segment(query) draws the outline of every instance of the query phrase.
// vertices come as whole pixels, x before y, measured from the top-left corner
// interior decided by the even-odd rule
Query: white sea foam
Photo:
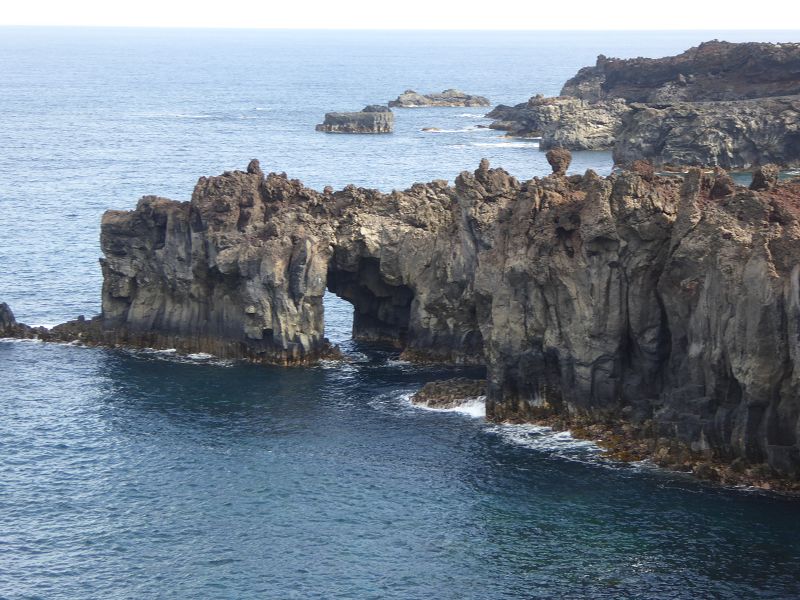
[[[482,131],[482,129],[477,127],[472,126],[468,127],[459,129],[431,129],[423,130],[423,132],[428,133],[460,133],[478,131]]]
[[[596,460],[600,458],[601,449],[594,441],[576,439],[567,431],[555,431],[548,427],[529,424],[498,424],[489,426],[489,430],[508,443],[524,447],[539,452],[543,452],[566,459],[584,461],[588,459]]]
[[[411,402],[412,393],[402,395],[404,400],[410,405],[418,409],[435,412],[450,413],[456,413],[461,414],[475,418],[484,418],[486,415],[485,396],[465,399],[461,405],[449,408],[443,408],[431,407],[419,404],[415,404]]]
[[[482,119],[487,118],[483,115],[485,114],[473,113],[463,113],[458,115],[459,117],[468,118],[473,118]]]
[[[492,147],[515,148],[539,148],[539,143],[535,141],[529,142],[473,142],[471,145],[479,147]]]

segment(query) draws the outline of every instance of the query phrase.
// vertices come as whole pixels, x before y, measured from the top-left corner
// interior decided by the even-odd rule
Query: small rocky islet
[[[329,133],[368,134],[379,134],[392,133],[394,129],[394,114],[387,106],[379,105],[368,105],[360,111],[350,112],[331,112],[325,114],[324,122],[316,126],[317,131]]]

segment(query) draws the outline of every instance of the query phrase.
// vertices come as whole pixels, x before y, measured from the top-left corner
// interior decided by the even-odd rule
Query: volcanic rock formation
[[[358,112],[336,112],[326,113],[324,123],[316,125],[316,130],[329,133],[355,133],[359,134],[392,133],[394,126],[394,115],[388,107],[379,105],[370,105]]]
[[[354,337],[395,341],[410,359],[487,364],[487,417],[502,420],[533,420],[556,414],[597,422],[622,419],[653,438],[659,452],[688,452],[719,460],[764,463],[784,477],[798,478],[800,465],[800,182],[775,182],[773,167],[762,168],[751,189],[735,186],[722,169],[710,176],[693,169],[685,179],[658,177],[647,164],[602,179],[590,170],[584,175],[563,176],[566,154],[553,152],[554,175],[521,182],[484,161],[474,173],[462,172],[452,186],[441,180],[386,194],[356,187],[316,192],[281,174],[264,176],[256,160],[247,169],[200,180],[189,203],[145,196],[134,211],[107,211],[102,222],[103,313],[99,318],[62,325],[51,336],[97,343],[176,348],[283,364],[311,362],[327,354],[322,298],[326,288],[354,303]]]
[[[512,107],[503,105],[498,106],[485,116],[495,119],[489,128],[507,131],[509,135],[520,137],[541,137],[540,150],[560,147],[572,150],[606,150],[611,148],[615,142],[622,123],[622,117],[629,109],[623,100],[600,101],[593,103],[571,97],[559,97],[549,98],[538,95],[525,102]]]
[[[412,90],[407,90],[396,99],[389,102],[389,107],[411,108],[418,107],[484,107],[492,105],[486,97],[471,95],[456,89],[447,89],[440,93],[420,94]]]
[[[599,55],[595,66],[583,68],[562,87],[561,95],[575,97],[591,102],[620,98],[628,102],[663,104],[678,102],[700,102],[759,98],[800,94],[800,43],[735,43],[713,40],[690,49],[677,56],[654,59],[650,58],[616,59]]]
[[[658,166],[717,166],[746,169],[769,163],[791,168],[800,164],[800,44],[734,43],[712,41],[702,44],[677,56],[658,59],[610,59],[600,55],[594,67],[584,68],[564,85],[560,97],[550,98],[535,96],[527,102],[511,107],[500,105],[486,116],[496,119],[490,126],[517,136],[542,136],[541,148],[562,147],[573,150],[613,149],[616,163],[627,166],[635,159],[646,159]]]

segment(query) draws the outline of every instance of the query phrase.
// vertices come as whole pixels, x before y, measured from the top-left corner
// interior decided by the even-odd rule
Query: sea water
[[[326,298],[326,330],[351,361],[288,369],[247,365],[166,351],[112,351],[26,341],[0,341],[0,598],[787,598],[800,596],[800,504],[777,495],[749,490],[721,489],[641,464],[625,465],[605,460],[596,446],[544,428],[487,424],[479,398],[451,412],[415,408],[408,399],[425,381],[452,376],[481,377],[482,369],[413,366],[400,360],[395,351],[350,341],[351,306],[335,297]],[[563,82],[600,53],[620,57],[671,55],[707,39],[797,41],[797,32],[578,33],[574,32],[314,32],[0,28],[0,295],[25,323],[48,325],[100,311],[99,220],[104,209],[131,209],[144,193],[188,200],[196,178],[238,168],[259,157],[265,171],[284,171],[317,188],[353,183],[386,191],[475,169],[483,156],[523,180],[550,172],[534,140],[511,140],[488,128],[484,108],[396,109],[396,133],[383,136],[327,135],[313,131],[326,112],[388,102],[409,87],[424,93],[454,87],[510,105],[537,93],[557,94]],[[571,171],[609,173],[612,158],[605,152],[575,153]]]

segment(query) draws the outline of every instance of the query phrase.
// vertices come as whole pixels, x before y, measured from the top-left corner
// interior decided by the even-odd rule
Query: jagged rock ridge
[[[800,262],[800,182],[776,183],[775,167],[765,167],[755,176],[752,190],[735,186],[724,170],[707,177],[695,169],[683,180],[655,176],[651,166],[639,162],[635,170],[602,178],[593,173],[566,177],[567,152],[551,154],[555,175],[522,183],[484,161],[474,173],[461,173],[452,186],[441,180],[386,194],[354,187],[316,192],[283,175],[263,175],[255,160],[247,169],[200,180],[189,203],[145,196],[134,211],[108,211],[102,222],[103,314],[95,320],[62,325],[61,338],[80,335],[88,342],[176,348],[285,364],[307,363],[327,354],[322,299],[326,287],[355,304],[355,337],[395,341],[411,359],[486,363],[488,375],[487,415],[492,419],[529,420],[552,414],[577,415],[598,423],[622,417],[655,438],[662,449],[693,452],[728,461],[764,462],[786,478],[800,473]]]

